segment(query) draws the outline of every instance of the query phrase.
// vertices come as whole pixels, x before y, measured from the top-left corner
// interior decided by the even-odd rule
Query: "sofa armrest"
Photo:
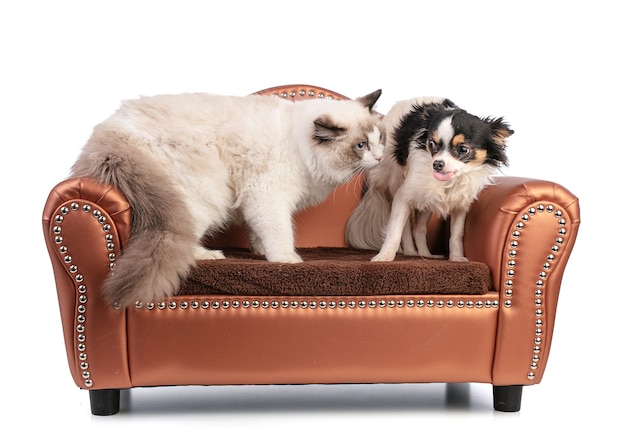
[[[484,262],[491,268],[494,289],[499,291],[500,312],[494,364],[494,384],[527,384],[538,383],[542,376],[550,346],[562,276],[576,239],[580,222],[579,199],[561,185],[548,181],[517,177],[497,177],[494,184],[484,190],[472,207],[466,221],[465,242],[465,252],[468,259]]]
[[[119,191],[86,178],[72,178],[64,181],[55,186],[49,194],[43,213],[43,224],[44,236],[52,264],[57,290],[62,323],[70,369],[75,382],[79,387],[97,389],[92,379],[92,372],[98,370],[98,377],[107,376],[109,386],[113,384],[122,389],[130,386],[126,352],[126,312],[107,305],[100,294],[100,286],[110,270],[114,267],[116,258],[129,239],[131,216],[129,204]]]
[[[558,254],[559,263],[564,266],[570,254],[577,235],[580,219],[578,198],[565,188],[555,182],[519,177],[497,177],[494,184],[489,186],[481,193],[469,212],[466,223],[465,240],[465,252],[469,259],[487,263],[492,270],[494,287],[498,290],[507,287],[501,283],[508,279],[509,261],[513,260],[526,267],[529,255],[543,264],[548,254]],[[557,251],[551,251],[555,242]]]

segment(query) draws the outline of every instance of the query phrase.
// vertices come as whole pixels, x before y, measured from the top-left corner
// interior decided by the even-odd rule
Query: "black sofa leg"
[[[493,385],[493,403],[495,411],[510,412],[516,412],[520,410],[521,404],[523,385],[499,386]]]
[[[120,404],[120,389],[104,389],[102,390],[89,390],[91,410],[92,414],[95,415],[106,416],[115,414],[119,412]]]

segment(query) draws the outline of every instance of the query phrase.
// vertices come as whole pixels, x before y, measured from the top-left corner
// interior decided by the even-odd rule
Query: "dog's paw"
[[[411,250],[399,250],[398,252],[406,256],[418,256],[419,254],[417,250],[413,249]]]
[[[371,261],[376,262],[384,262],[393,261],[395,258],[395,254],[384,253],[382,252],[372,258]]]
[[[423,258],[428,259],[441,259],[446,257],[444,255],[440,255],[428,253],[429,254],[417,254]]]
[[[465,262],[469,260],[466,257],[462,256],[450,256],[449,259],[449,261],[461,262]]]

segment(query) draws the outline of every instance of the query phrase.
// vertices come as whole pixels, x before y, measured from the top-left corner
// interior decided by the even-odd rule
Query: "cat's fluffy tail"
[[[369,250],[379,250],[384,240],[386,226],[388,221],[391,207],[389,202],[384,195],[378,188],[368,187],[366,183],[366,189],[359,203],[350,216],[346,224],[345,237],[346,243],[353,248]]]
[[[132,208],[132,221],[130,241],[118,259],[114,270],[109,274],[102,287],[104,298],[121,309],[138,302],[155,301],[173,295],[181,279],[186,276],[191,266],[195,263],[194,254],[198,244],[192,219],[185,204],[167,176],[141,157],[141,152],[136,149],[126,154],[113,144],[118,138],[106,133],[96,131],[72,169],[72,177],[84,176],[93,178],[104,184],[112,184],[124,193]]]

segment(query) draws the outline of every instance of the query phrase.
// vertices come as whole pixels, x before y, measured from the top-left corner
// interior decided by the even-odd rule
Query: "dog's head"
[[[406,164],[409,148],[414,146],[431,154],[433,175],[439,181],[447,181],[456,175],[470,171],[485,164],[497,167],[508,164],[506,153],[506,141],[514,132],[502,118],[479,118],[457,107],[447,99],[440,103],[417,105],[403,118],[395,132],[397,147],[394,156],[401,165]]]

